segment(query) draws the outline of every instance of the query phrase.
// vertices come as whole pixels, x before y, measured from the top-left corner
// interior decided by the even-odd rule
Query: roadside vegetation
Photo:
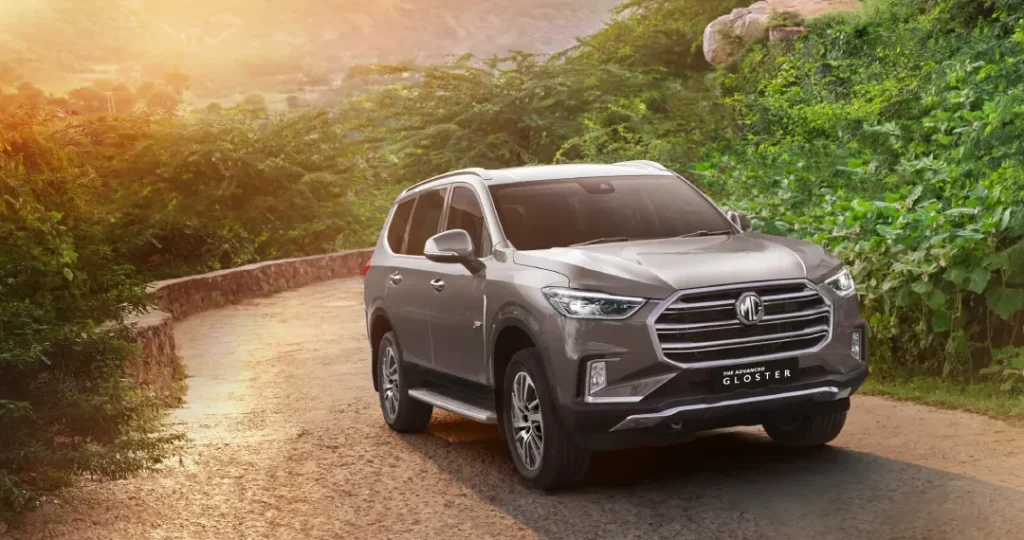
[[[270,113],[260,96],[184,115],[135,99],[133,112],[90,111],[71,117],[64,106],[28,87],[4,86],[0,101],[0,509],[17,510],[30,506],[35,492],[65,485],[80,474],[114,478],[143,469],[170,455],[178,438],[161,424],[161,397],[123,381],[119,371],[130,355],[124,317],[144,305],[143,282],[277,258],[371,245],[392,199],[402,187],[434,174],[465,166],[499,167],[533,163],[654,159],[685,173],[726,206],[752,214],[757,230],[809,239],[826,246],[852,265],[872,328],[873,391],[994,414],[1019,415],[1024,384],[1024,29],[1022,0],[892,0],[871,2],[862,13],[826,16],[809,22],[811,31],[796,41],[755,46],[736,63],[714,70],[704,61],[699,42],[706,23],[745,1],[627,0],[608,27],[558,55],[465,56],[437,66],[377,65],[350,70],[350,80],[404,82],[374,87],[329,109],[298,107],[287,113]],[[168,81],[155,86],[177,95]]]

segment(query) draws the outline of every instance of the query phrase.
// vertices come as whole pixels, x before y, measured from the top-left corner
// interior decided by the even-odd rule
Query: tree
[[[184,92],[190,88],[190,75],[176,68],[166,72],[163,76],[162,79],[172,90],[178,97],[182,96]]]
[[[156,87],[145,99],[146,107],[154,111],[166,114],[171,114],[175,112],[180,102],[180,97],[168,88],[160,87]]]
[[[268,109],[265,96],[263,94],[255,93],[250,93],[243,98],[237,107],[240,111],[251,117],[259,117],[266,116]]]
[[[107,95],[94,87],[93,86],[76,88],[68,93],[69,98],[76,109],[85,114],[101,114],[109,112],[109,105]]]
[[[100,80],[95,80],[91,86],[102,92],[107,93],[111,92],[115,85],[114,81],[102,79]]]
[[[145,81],[137,87],[135,92],[137,99],[142,100],[146,100],[156,87],[156,84],[152,81]]]
[[[211,116],[219,116],[223,110],[223,106],[218,102],[210,102],[205,109],[207,114]]]
[[[17,91],[18,99],[20,103],[28,106],[37,107],[45,103],[46,99],[46,96],[44,92],[33,84],[29,82],[23,82],[17,86]]]
[[[289,95],[286,99],[286,103],[289,109],[295,109],[301,107],[301,101],[299,97],[295,95]]]
[[[133,111],[137,99],[135,93],[126,84],[120,83],[114,85],[109,92],[114,112],[118,114],[127,114]]]

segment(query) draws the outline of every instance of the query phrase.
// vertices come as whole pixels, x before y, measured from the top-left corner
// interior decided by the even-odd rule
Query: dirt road
[[[369,379],[360,283],[352,280],[325,283],[194,316],[178,325],[176,337],[191,377],[187,407],[174,413],[193,441],[181,458],[162,471],[126,481],[92,484],[72,492],[70,501],[49,504],[7,534],[17,539],[188,539],[535,538],[845,538],[1021,538],[1024,525],[1024,430],[996,420],[858,396],[846,429],[832,449],[802,455],[776,449],[757,428],[708,435],[681,447],[623,451],[598,455],[585,485],[574,492],[547,496],[521,487],[496,429],[437,412],[430,433],[400,437],[384,427]]]

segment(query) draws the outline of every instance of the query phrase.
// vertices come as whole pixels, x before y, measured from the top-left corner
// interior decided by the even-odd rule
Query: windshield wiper
[[[570,247],[575,247],[599,244],[619,242],[623,242],[627,241],[636,240],[635,238],[625,237],[607,237],[605,238],[599,238],[587,241],[571,244]]]
[[[703,230],[699,230],[691,233],[686,234],[675,237],[676,238],[682,238],[701,237],[723,235],[727,234],[730,235],[734,233],[734,231],[730,230],[711,231]]]

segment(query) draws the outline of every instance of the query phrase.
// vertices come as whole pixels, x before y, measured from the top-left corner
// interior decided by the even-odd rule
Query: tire
[[[824,446],[836,438],[841,432],[844,426],[847,415],[846,410],[836,412],[821,412],[805,414],[795,417],[790,417],[765,423],[763,427],[771,439],[777,443],[790,448],[808,448]]]
[[[513,356],[504,376],[502,393],[501,426],[516,468],[529,487],[547,490],[568,487],[579,482],[584,478],[589,465],[591,453],[577,446],[568,432],[560,423],[542,361],[535,348],[521,350]],[[515,391],[516,401],[525,405],[520,406],[513,402]]]
[[[430,423],[433,407],[414,399],[408,395],[400,345],[394,332],[388,332],[382,338],[378,348],[377,371],[380,407],[386,424],[396,432],[403,433],[424,431]]]

